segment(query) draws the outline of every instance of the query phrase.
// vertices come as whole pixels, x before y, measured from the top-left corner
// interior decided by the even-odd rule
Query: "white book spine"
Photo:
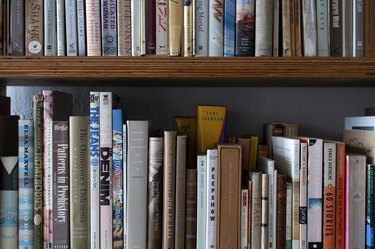
[[[147,186],[148,144],[148,121],[127,121],[128,144],[127,153],[127,168],[128,172],[127,189],[127,248],[146,248],[147,224]]]
[[[86,34],[85,15],[85,1],[83,0],[77,0],[77,27],[78,51],[78,55],[81,56],[86,56]]]
[[[100,176],[99,167],[99,131],[100,133],[99,124],[99,92],[90,92],[90,204],[91,208],[90,217],[90,242],[91,249],[99,249],[100,230],[99,217],[100,213],[99,198],[99,180]]]
[[[300,226],[300,248],[303,249],[307,249],[307,162],[308,148],[308,144],[306,143],[302,143],[301,141],[301,154],[300,163],[301,161],[300,168],[300,205],[299,210],[300,210],[299,214],[300,214],[299,220]]]
[[[269,224],[273,223],[272,224],[272,231],[271,229],[271,225],[269,229],[269,235],[270,233],[269,239],[270,249],[275,248],[276,248],[277,225],[277,189],[278,183],[277,178],[278,180],[278,174],[277,170],[274,170],[273,177],[272,196],[272,197],[273,198],[269,197],[270,203],[272,199],[272,209],[270,207],[270,211],[271,215],[268,216],[270,217]]]
[[[44,0],[44,34],[45,32],[44,39],[44,44],[45,42],[44,51],[44,55],[47,56],[55,56],[57,55],[56,44],[56,12],[56,1],[52,0]]]
[[[128,229],[127,209],[128,192],[127,181],[128,183],[127,177],[128,179],[127,154],[128,149],[127,142],[127,125],[123,123],[123,189],[124,187],[123,194],[123,214],[124,222],[123,220],[124,239],[123,237],[124,249],[128,248],[127,239]]]
[[[101,54],[101,27],[100,4],[100,0],[86,0],[86,8],[85,12],[86,20],[86,44],[87,56],[100,56]]]
[[[292,183],[288,182],[287,184],[286,197],[286,249],[291,249],[292,247]]]
[[[216,243],[217,211],[217,196],[216,192],[217,186],[217,150],[215,149],[207,150],[207,165],[206,180],[207,178],[206,186],[207,184],[206,191],[207,191],[206,196],[207,196],[206,200],[207,204],[206,229],[206,248],[213,249],[217,247]]]
[[[56,19],[57,39],[57,55],[60,56],[65,56],[66,54],[66,47],[65,28],[65,0],[56,0]]]
[[[317,54],[317,40],[316,19],[316,10],[315,3],[316,5],[316,0],[303,0],[302,3],[303,12],[302,10],[303,22],[303,38],[304,56],[316,56]]]
[[[241,249],[247,249],[248,237],[248,215],[249,203],[248,199],[249,197],[248,193],[248,189],[242,189],[241,198]]]
[[[208,42],[209,40],[208,49],[208,55],[211,56],[223,56],[224,50],[224,43],[223,24],[223,20],[224,14],[223,16],[224,11],[223,4],[223,0],[209,0],[208,23],[209,21],[208,34]]]
[[[66,0],[65,2],[66,34],[66,36],[67,56],[77,56],[77,13],[76,15],[77,9],[77,0]]]
[[[144,0],[132,0],[131,3],[132,35],[132,55],[135,56],[140,56],[145,54],[145,4]]]
[[[156,54],[159,55],[168,55],[169,48],[168,47],[168,0],[156,0],[156,50]]]
[[[282,1],[278,0],[274,0],[273,5],[273,56],[275,57],[279,57],[280,45],[280,3]]]
[[[364,35],[365,33],[364,28],[365,24],[364,7],[364,0],[353,0],[353,57],[363,57],[364,55]]]
[[[209,0],[196,0],[195,7],[195,56],[208,56],[208,8]]]
[[[264,0],[262,1],[256,1],[256,5],[255,10],[256,11],[255,18],[256,27],[255,28],[255,56],[272,56],[272,41],[273,41],[272,37],[273,31],[272,33],[273,27],[273,0]]]
[[[100,92],[99,103],[100,108],[99,109],[100,144],[100,248],[105,249],[112,249],[112,177],[112,92]]]
[[[206,248],[205,231],[207,209],[206,194],[207,196],[206,186],[207,188],[206,179],[207,155],[198,155],[197,159],[197,163],[198,167],[197,168],[197,231],[196,244],[196,248]]]
[[[317,41],[318,51],[317,49],[318,56],[329,56],[329,34],[328,27],[329,29],[328,22],[328,1],[324,0],[317,0],[316,8],[317,8],[316,12],[317,16],[316,20],[317,22]]]

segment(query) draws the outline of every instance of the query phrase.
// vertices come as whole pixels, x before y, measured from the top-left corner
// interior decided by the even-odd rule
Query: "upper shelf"
[[[0,80],[9,85],[28,85],[60,84],[85,85],[99,83],[104,81],[111,82],[115,85],[138,85],[142,83],[149,85],[157,85],[164,84],[176,86],[185,85],[213,85],[218,86],[249,85],[264,86],[262,85],[283,86],[291,85],[300,86],[351,86],[366,85],[375,86],[375,58],[311,58],[301,57],[297,58],[253,57],[207,57],[203,58],[163,57],[6,57],[0,57]]]

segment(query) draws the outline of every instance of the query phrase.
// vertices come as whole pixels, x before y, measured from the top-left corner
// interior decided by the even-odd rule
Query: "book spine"
[[[131,56],[132,41],[131,34],[131,0],[117,0],[117,30],[118,52],[118,56]]]
[[[294,22],[294,34],[293,38],[295,39],[295,56],[302,57],[303,55],[303,41],[302,39],[303,35],[302,31],[303,27],[302,14],[302,4],[300,0],[294,0],[294,18],[293,16]],[[315,46],[317,46],[316,43],[317,43],[316,38],[316,32],[315,35]],[[315,0],[311,0],[314,1],[314,9],[315,7]],[[314,12],[314,19],[316,14]],[[315,33],[316,31],[316,25],[315,27]]]
[[[290,26],[291,21],[291,17],[290,12],[291,12],[290,3],[291,0],[284,0],[286,1],[282,1],[282,10],[281,8],[282,16],[282,31],[283,29],[282,36],[282,55],[288,57],[292,55],[291,42],[291,24]]]
[[[176,181],[175,176],[176,164],[176,136],[177,136],[175,131],[164,131],[164,157],[163,166],[164,170],[163,175],[163,188],[164,192],[163,197],[163,232],[162,247],[163,249],[174,248],[175,236],[175,191]]]
[[[365,27],[364,0],[353,0],[353,57],[362,57],[364,56],[365,38]]]
[[[144,55],[145,49],[145,33],[143,33],[145,24],[145,4],[144,0],[131,0],[131,16],[132,38],[132,55],[135,56],[139,56]]]
[[[320,56],[329,56],[329,42],[328,21],[328,1],[322,0],[317,0],[316,7],[316,15],[317,29],[316,27],[317,33],[317,55]]]
[[[251,223],[252,225],[252,181],[250,180],[249,179],[247,183],[248,197],[248,212],[247,216],[248,220],[247,221],[247,248],[251,248],[252,238]]]
[[[56,0],[56,30],[57,56],[65,56],[66,54],[66,46],[65,27],[65,0]]]
[[[83,0],[77,0],[77,27],[78,51],[78,55],[81,56],[86,56],[86,33],[85,14],[85,1]]]
[[[52,222],[54,220],[53,215],[53,164],[52,160],[53,156],[52,144],[53,138],[52,136],[53,132],[53,128],[52,124],[54,113],[54,100],[54,96],[53,91],[49,90],[43,90],[43,248],[52,248],[53,235]]]
[[[303,12],[302,10],[303,22],[303,28],[304,56],[317,56],[317,43],[316,14],[317,14],[316,9],[316,0],[303,0],[302,2]]]
[[[87,56],[100,56],[101,54],[101,25],[100,4],[100,0],[86,0],[85,12],[86,20],[87,53]]]
[[[168,35],[169,55],[172,56],[180,56],[181,54],[181,48],[183,29],[183,0],[169,0],[168,5]]]
[[[262,178],[261,199],[261,205],[262,209],[261,214],[261,247],[259,248],[264,249],[269,248],[268,237],[268,211],[269,213],[268,206],[268,189],[269,185],[268,180],[269,182],[268,174],[262,174]]]
[[[223,13],[224,9],[223,0],[209,0],[208,19],[208,56],[223,56],[224,50],[224,44],[223,39],[224,41],[223,26],[223,18],[224,14]]]
[[[248,237],[247,239],[248,232],[247,230],[248,228],[248,189],[242,189],[241,194],[241,249],[247,249]]]
[[[185,226],[185,249],[195,249],[196,243],[196,239],[197,211],[197,169],[190,169],[188,168],[186,172],[186,202],[185,215],[186,219]]]
[[[206,194],[207,198],[206,199],[207,203],[206,226],[205,224],[206,230],[206,248],[217,248],[216,242],[217,212],[217,208],[216,210],[217,204],[216,192],[217,186],[217,149],[210,150],[210,148],[207,152],[207,169],[206,175],[207,179],[206,182],[207,186],[206,189],[207,193]]]
[[[113,223],[113,249],[122,249],[123,247],[123,189],[123,155],[122,157],[123,149],[122,147],[123,143],[122,124],[123,126],[122,109],[116,109],[112,111],[113,124],[113,161],[112,170],[113,176],[112,180],[113,184],[113,209],[112,213]]]
[[[161,249],[162,245],[162,193],[163,168],[162,170],[163,162],[163,137],[149,137],[149,162],[148,185],[148,230],[147,249]]]
[[[53,56],[57,55],[56,40],[56,1],[46,0],[44,0],[44,55],[47,56]]]
[[[255,40],[255,8],[253,0],[245,0],[241,1],[237,1],[236,6],[236,46],[235,51],[236,56],[254,56]]]
[[[42,233],[42,223],[43,193],[43,95],[39,94],[33,96],[34,133],[34,220],[34,236],[33,241],[34,245],[34,249],[41,249],[43,240]]]
[[[345,242],[345,185],[346,179],[345,174],[346,176],[345,151],[345,143],[337,143],[336,147],[337,151],[337,155],[336,157],[337,161],[336,172],[336,226],[336,243],[335,241],[336,248],[344,248]]]
[[[149,55],[155,55],[156,53],[156,0],[150,0],[146,1],[146,50],[146,54]]]
[[[44,39],[43,25],[44,22],[43,17],[43,0],[37,0],[33,1],[25,1],[25,56],[43,56],[43,43]]]
[[[365,56],[368,57],[375,56],[375,31],[371,28],[375,26],[375,15],[372,14],[375,12],[375,2],[373,1],[368,1],[366,0],[365,3]]]
[[[252,214],[251,235],[252,237],[251,248],[260,248],[261,246],[261,232],[262,210],[262,203],[261,199],[262,183],[261,173],[257,172],[253,173],[252,173],[251,177],[252,183]]]
[[[287,179],[285,175],[279,175],[277,179],[277,216],[276,227],[277,231],[276,236],[276,245],[275,243],[276,248],[281,249],[285,249],[286,241],[286,189]]]
[[[183,19],[183,27],[184,31],[183,36],[184,40],[183,41],[184,46],[183,49],[183,56],[185,57],[189,57],[193,56],[193,5],[192,0],[184,0],[184,5],[183,10],[184,8]]]
[[[88,188],[88,177],[89,155],[88,146],[89,148],[89,117],[85,116],[71,116],[69,119],[69,134],[70,164],[70,241],[70,248],[75,249],[88,248],[89,240],[89,211]]]
[[[128,179],[128,168],[127,155],[128,147],[127,143],[128,139],[127,126],[126,124],[123,124],[123,204],[123,214],[124,212],[123,221],[124,230],[123,235],[124,233],[123,241],[124,249],[128,248],[127,238],[128,232],[128,228],[127,230],[128,224],[128,220],[127,216],[128,210],[127,206],[128,194],[127,181],[128,183],[127,177]]]
[[[343,18],[342,22],[343,30],[343,36],[342,40],[343,44],[343,56],[348,57],[352,57],[353,55],[353,5],[353,1],[355,0],[343,0],[342,7]]]
[[[278,57],[279,56],[280,38],[280,5],[281,1],[279,0],[274,0],[273,3],[273,55],[274,57]]]
[[[11,55],[19,55],[23,56],[25,52],[25,31],[24,22],[25,14],[24,16],[25,8],[25,4],[23,0],[12,0],[14,1],[10,1],[10,18],[9,37],[8,54]]]
[[[236,27],[236,1],[234,0],[225,0],[224,7],[224,13],[225,13],[223,18],[224,42],[224,56],[233,56],[235,55]]]
[[[368,163],[367,167],[366,196],[366,249],[369,249],[374,248],[374,195],[374,174],[375,166]]]
[[[342,6],[342,1],[336,0],[331,0],[329,3],[329,13],[330,21],[329,19],[330,29],[330,56],[342,56],[343,54],[343,30],[342,23],[343,19]]]
[[[168,47],[168,0],[156,0],[156,54],[159,55],[168,55],[169,48]]]
[[[196,0],[195,9],[195,56],[208,56],[208,26],[209,18],[208,13],[209,8],[208,3],[209,5],[209,0]]]
[[[18,246],[19,249],[32,249],[33,245],[33,206],[34,164],[33,160],[34,154],[34,139],[33,120],[19,120],[19,125],[18,129],[19,135],[19,163],[18,174],[19,178],[18,187],[19,194],[18,195],[18,211],[19,215],[18,224],[18,237],[19,235]]]
[[[100,182],[99,186],[100,196],[100,240],[100,248],[105,249],[112,249],[112,92],[100,92],[99,99],[99,131],[100,167],[99,171],[100,173]]]
[[[148,144],[148,121],[127,121],[128,136],[127,155],[128,164],[127,201],[127,232],[128,230],[127,239],[127,248],[146,248],[147,224],[147,166]]]
[[[54,121],[52,125],[52,147],[53,187],[53,209],[53,224],[52,228],[53,234],[53,242],[52,244],[54,249],[68,249],[70,244],[70,236],[69,232],[70,226],[70,184],[69,149],[69,121]]]
[[[255,21],[256,25],[255,34],[255,56],[272,56],[272,43],[273,13],[273,0],[265,0],[261,1],[256,1],[255,6],[256,4],[255,10],[256,8]]]
[[[299,214],[300,232],[300,249],[307,249],[308,238],[307,237],[307,221],[308,223],[307,214],[307,179],[308,181],[307,170],[308,144],[301,141],[300,146],[301,150],[300,151],[300,195]]]
[[[117,56],[117,0],[101,0],[101,21],[102,27],[101,25],[102,31],[102,56]]]
[[[65,0],[65,8],[66,34],[66,38],[67,56],[77,56],[78,53],[77,48],[77,0]]]
[[[207,178],[206,176],[207,160],[207,155],[198,155],[197,158],[197,224],[196,229],[197,227],[196,240],[196,248],[206,248],[205,233],[206,227],[205,229],[206,223],[205,223],[207,212],[207,204],[206,200],[207,192],[206,188],[207,186],[206,182]]]
[[[291,249],[292,247],[292,190],[293,186],[291,182],[288,182],[286,188],[286,225],[285,234],[286,238],[285,248],[287,249]]]

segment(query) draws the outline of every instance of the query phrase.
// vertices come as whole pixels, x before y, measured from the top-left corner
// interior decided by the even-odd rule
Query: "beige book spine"
[[[43,28],[44,21],[43,16],[43,0],[35,0],[31,1],[26,1],[25,4],[25,56],[43,56],[43,42],[44,38],[43,33],[44,29]]]
[[[169,0],[169,12],[168,23],[169,27],[168,31],[169,31],[168,35],[169,53],[170,56],[180,56],[181,54],[181,46],[183,31],[183,0]]]
[[[193,56],[193,4],[191,0],[184,0],[184,33],[183,37],[184,37],[183,45],[184,53],[183,52],[184,57],[189,57]]]

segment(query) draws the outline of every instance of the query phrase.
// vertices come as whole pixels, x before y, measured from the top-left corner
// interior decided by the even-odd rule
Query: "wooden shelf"
[[[261,86],[265,85],[280,86],[294,85],[299,86],[330,86],[334,85],[343,86],[375,86],[375,58],[271,58],[237,57],[197,58],[169,57],[37,57],[0,57],[0,80],[7,85],[49,85],[53,82],[60,84],[84,85],[105,80],[111,82],[115,85],[139,85],[142,81],[147,85],[171,85],[175,86],[186,85],[213,85],[217,86],[252,85]]]

